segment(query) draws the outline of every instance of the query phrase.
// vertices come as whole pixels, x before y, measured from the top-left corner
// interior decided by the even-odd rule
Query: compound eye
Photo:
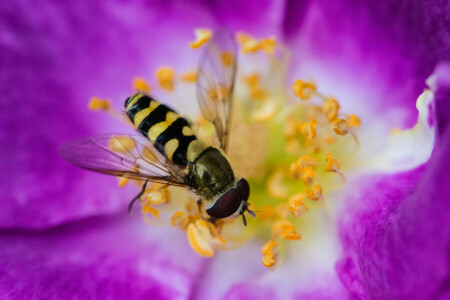
[[[249,197],[250,191],[250,187],[246,179],[242,178],[238,180],[238,181],[236,184],[236,188],[239,192],[241,196],[241,200],[243,201],[247,201]]]
[[[236,212],[239,208],[241,204],[242,200],[241,201],[241,196],[238,191],[234,188],[230,188],[223,194],[217,199],[213,206],[206,210],[206,211],[211,217],[219,219],[220,218],[225,218],[230,216]]]

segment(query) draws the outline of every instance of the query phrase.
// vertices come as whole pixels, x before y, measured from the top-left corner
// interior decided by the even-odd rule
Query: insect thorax
[[[188,174],[188,180],[192,185],[192,186],[203,199],[210,200],[226,191],[230,187],[233,185],[235,179],[233,171],[229,162],[225,156],[217,149],[213,147],[209,147],[198,154],[191,167]]]

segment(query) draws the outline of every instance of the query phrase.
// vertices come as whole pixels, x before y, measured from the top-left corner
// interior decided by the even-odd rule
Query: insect
[[[196,88],[197,98],[203,117],[214,124],[221,149],[208,145],[196,137],[190,126],[189,122],[167,106],[160,103],[149,95],[138,93],[126,99],[125,104],[126,114],[141,135],[100,135],[73,141],[62,146],[60,152],[65,159],[82,168],[102,173],[144,181],[142,191],[130,202],[129,212],[134,202],[142,196],[148,182],[154,182],[191,189],[199,198],[197,202],[200,213],[203,203],[211,221],[238,214],[242,216],[244,225],[246,225],[245,212],[255,215],[248,207],[250,188],[246,178],[236,178],[230,163],[224,154],[228,146],[234,84],[237,65],[236,56],[236,43],[228,31],[221,29],[214,34],[201,56],[197,74]]]

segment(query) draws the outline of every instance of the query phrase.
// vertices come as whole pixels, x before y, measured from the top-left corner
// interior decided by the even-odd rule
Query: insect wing
[[[197,77],[197,97],[203,117],[214,124],[219,141],[222,149],[226,150],[227,148],[231,115],[234,84],[237,65],[237,45],[231,33],[224,29],[219,29],[208,43],[200,59]]]
[[[187,186],[184,180],[185,172],[168,160],[153,147],[144,137],[132,135],[99,135],[77,140],[67,143],[60,148],[60,152],[63,157],[70,162],[82,168],[102,173],[139,180],[146,180],[180,186]]]

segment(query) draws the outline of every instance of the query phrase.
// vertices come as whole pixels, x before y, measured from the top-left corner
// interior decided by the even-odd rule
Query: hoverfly
[[[246,226],[245,211],[254,216],[254,213],[248,207],[250,188],[246,178],[236,178],[230,163],[224,154],[227,150],[232,106],[234,84],[237,65],[236,56],[236,42],[228,31],[220,29],[207,44],[201,56],[197,74],[196,90],[197,98],[203,117],[215,126],[217,137],[220,143],[220,150],[197,139],[187,120],[165,105],[143,93],[138,93],[126,99],[125,104],[126,114],[141,135],[100,135],[69,142],[61,147],[60,152],[65,159],[79,167],[98,172],[132,179],[144,181],[142,190],[130,203],[129,212],[134,202],[142,196],[148,182],[153,182],[182,187],[193,191],[199,198],[197,202],[200,214],[203,203],[211,221],[229,217],[237,213],[241,215]]]

